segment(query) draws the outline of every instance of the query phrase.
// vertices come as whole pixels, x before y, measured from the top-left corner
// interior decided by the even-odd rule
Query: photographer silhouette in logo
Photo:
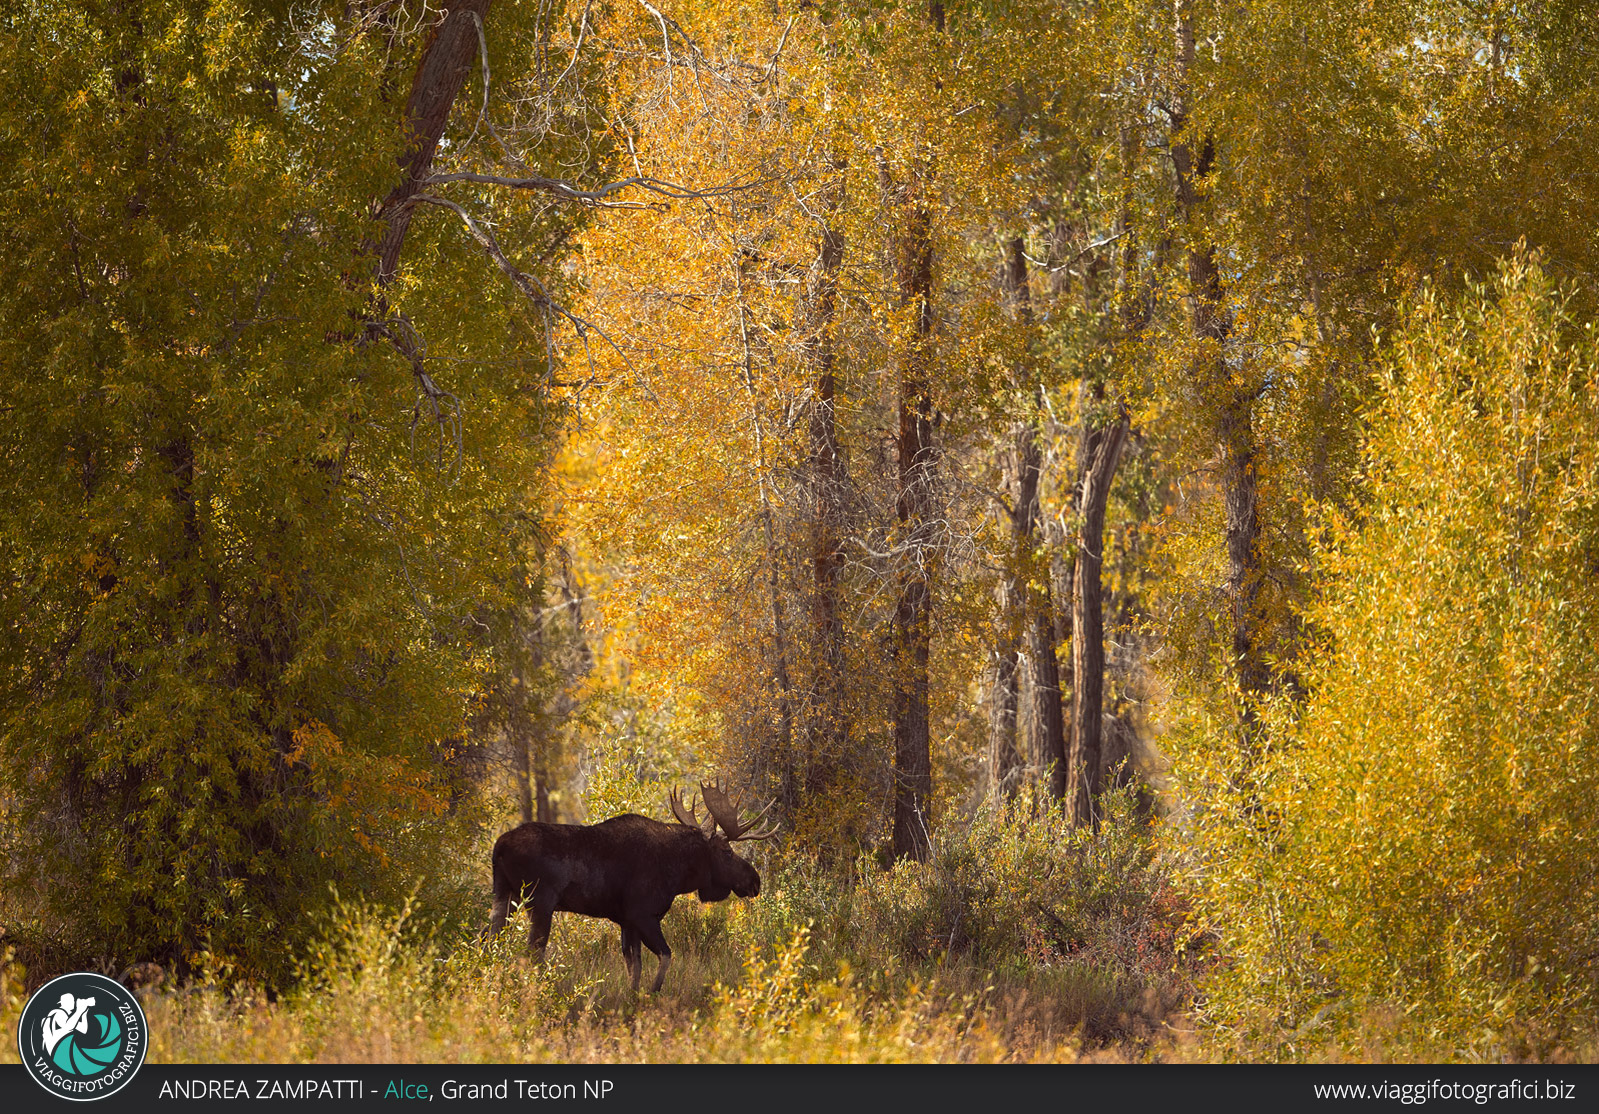
[[[44,1046],[47,1055],[52,1054],[60,1040],[71,1032],[88,1033],[87,1010],[96,1004],[96,999],[92,997],[77,999],[71,993],[63,993],[60,998],[60,1005],[46,1016],[41,1023]]]

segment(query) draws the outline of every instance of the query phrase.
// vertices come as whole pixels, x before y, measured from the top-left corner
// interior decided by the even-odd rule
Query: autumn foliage
[[[784,881],[748,907],[690,918],[715,1047],[728,1057],[908,1057],[907,1032],[965,1059],[1065,1055],[1069,1040],[988,1037],[948,1015],[993,972],[1084,1039],[1147,1051],[1166,1018],[1188,1010],[1209,1055],[1355,1056],[1361,1026],[1393,1017],[1394,1057],[1549,1056],[1591,1045],[1599,923],[1591,866],[1599,481],[1594,446],[1599,21],[1584,3],[1422,0],[1344,5],[1337,19],[1300,0],[489,2],[25,2],[0,15],[0,245],[0,940],[32,979],[62,968],[158,961],[173,979],[416,1004],[441,987],[490,987],[548,1016],[492,1047],[589,1048],[558,1030],[593,973],[530,981],[464,927],[487,911],[487,848],[509,824],[662,812],[667,789],[720,775],[781,825],[761,868]],[[361,974],[360,949],[387,949],[391,981]],[[865,962],[899,973],[870,987],[849,972]],[[321,1056],[314,1034],[273,1054]]]

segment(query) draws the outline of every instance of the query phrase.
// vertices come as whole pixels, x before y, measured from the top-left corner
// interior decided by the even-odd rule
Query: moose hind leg
[[[672,952],[663,935],[659,922],[643,924],[638,931],[643,943],[658,957],[658,971],[650,989],[652,993],[658,993],[661,989],[671,960]]]
[[[486,937],[497,935],[504,927],[508,917],[512,888],[510,881],[502,872],[499,866],[495,865],[492,870],[493,896],[490,921],[483,932]]]
[[[624,925],[621,930],[623,958],[630,978],[633,993],[637,994],[642,971],[640,936],[638,932]]]
[[[541,892],[535,892],[527,907],[530,924],[528,943],[528,950],[539,962],[543,961],[551,930],[551,922],[557,899],[555,891],[552,889]]]

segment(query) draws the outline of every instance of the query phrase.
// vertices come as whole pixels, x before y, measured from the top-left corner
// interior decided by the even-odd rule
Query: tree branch
[[[447,199],[428,194],[417,194],[408,199],[407,204],[424,203],[444,208],[453,212],[460,218],[470,234],[490,257],[495,264],[536,307],[570,322],[587,349],[587,335],[591,331],[603,339],[628,364],[627,356],[606,333],[592,322],[575,315],[553,300],[537,279],[514,266],[504,253],[491,231],[478,221],[460,205]],[[552,341],[547,337],[547,347],[553,348]],[[553,349],[548,353],[553,361]]]
[[[461,181],[547,193],[559,198],[598,208],[663,210],[664,206],[656,203],[608,201],[609,196],[630,188],[638,188],[676,200],[688,200],[724,196],[749,190],[760,182],[717,186],[704,189],[691,189],[656,178],[641,175],[610,183],[595,190],[582,190],[563,180],[533,175],[514,177],[467,172],[431,175],[420,184],[434,187]]]

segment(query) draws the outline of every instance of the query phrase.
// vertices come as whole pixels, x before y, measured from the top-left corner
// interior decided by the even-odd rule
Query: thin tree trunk
[[[536,819],[542,823],[556,823],[558,819],[552,796],[553,788],[552,779],[545,760],[544,747],[536,748],[533,769],[536,803]]]
[[[522,677],[513,677],[510,684],[510,706],[507,734],[511,752],[513,775],[519,805],[520,823],[528,823],[534,819],[534,810],[532,784],[533,776],[530,765],[530,754],[532,733],[529,729],[525,687]]]
[[[561,606],[569,618],[576,659],[566,671],[563,685],[555,703],[554,713],[546,719],[556,731],[547,732],[535,754],[535,771],[539,788],[541,819],[547,809],[549,821],[556,822],[560,811],[556,804],[557,782],[551,767],[559,756],[550,744],[579,705],[572,690],[593,671],[595,662],[592,650],[584,633],[582,602],[574,589],[570,555],[563,545],[559,549],[560,567],[556,586],[561,599]]]
[[[1192,334],[1195,342],[1194,379],[1215,414],[1215,435],[1221,451],[1229,591],[1231,599],[1231,650],[1239,688],[1244,698],[1240,712],[1247,747],[1258,719],[1252,699],[1267,691],[1270,675],[1257,634],[1257,603],[1261,580],[1256,460],[1260,451],[1252,423],[1256,393],[1246,384],[1238,384],[1225,359],[1225,347],[1232,325],[1213,244],[1197,236],[1202,184],[1214,168],[1214,140],[1207,135],[1197,153],[1190,146],[1186,132],[1190,74],[1194,56],[1194,37],[1188,0],[1175,0],[1177,89],[1171,116],[1170,149],[1174,167],[1177,217],[1189,227],[1188,275],[1192,312]]]
[[[788,753],[792,748],[793,718],[793,694],[789,666],[789,641],[782,597],[774,517],[767,489],[767,466],[764,437],[753,382],[753,358],[749,335],[741,266],[736,260],[733,267],[737,289],[740,331],[743,350],[743,373],[750,410],[750,420],[757,451],[757,493],[767,551],[768,589],[774,636],[774,677],[778,690],[779,732],[779,753]]]
[[[556,818],[552,805],[549,766],[552,730],[570,712],[570,706],[562,703],[564,692],[556,699],[553,716],[547,711],[530,708],[527,696],[529,680],[538,677],[546,660],[544,622],[540,619],[535,621],[527,674],[512,680],[510,717],[508,733],[512,749],[513,769],[522,821],[554,822]]]
[[[1069,801],[1069,816],[1075,825],[1096,823],[1101,782],[1103,677],[1104,673],[1103,616],[1101,581],[1105,508],[1129,426],[1129,416],[1123,407],[1116,421],[1110,428],[1093,431],[1086,439],[1086,459],[1078,502],[1080,515],[1072,605],[1074,679]]]
[[[1030,360],[1022,380],[1034,412],[1017,428],[1017,496],[1013,526],[1013,551],[1023,578],[1019,597],[1024,613],[1029,659],[1033,672],[1030,692],[1033,704],[1031,720],[1037,733],[1036,755],[1047,773],[1051,796],[1058,800],[1065,795],[1067,781],[1065,728],[1055,626],[1055,609],[1048,570],[1036,568],[1041,519],[1042,451],[1038,432],[1046,416],[1041,389]],[[1033,323],[1025,246],[1020,237],[1011,240],[1007,281],[1023,326],[1029,328]]]
[[[1019,609],[1009,598],[1009,587],[1003,585],[1000,641],[995,650],[991,690],[987,755],[988,793],[993,800],[1007,800],[1014,796],[1019,787],[1024,761],[1018,747],[1018,725],[1020,633],[1011,623]]]
[[[1047,585],[1034,593],[1035,602],[1030,608],[1029,655],[1035,672],[1032,693],[1034,705],[1034,722],[1038,733],[1040,762],[1048,772],[1048,787],[1052,799],[1062,800],[1067,792],[1068,758],[1062,684],[1055,638],[1054,606]]]

